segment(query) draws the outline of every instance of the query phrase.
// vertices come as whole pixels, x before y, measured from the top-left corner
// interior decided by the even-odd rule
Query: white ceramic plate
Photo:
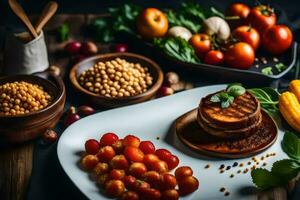
[[[78,121],[67,128],[60,138],[57,150],[59,161],[66,173],[74,183],[89,199],[98,200],[107,199],[99,190],[94,182],[89,179],[87,173],[78,167],[78,162],[80,159],[79,152],[84,151],[84,144],[86,140],[92,138],[99,139],[101,135],[106,132],[115,132],[121,137],[130,134],[136,135],[143,140],[152,140],[157,148],[167,148],[180,158],[180,165],[187,165],[192,167],[194,174],[200,182],[200,186],[198,190],[192,194],[183,198],[184,200],[213,199],[256,199],[251,178],[250,173],[245,173],[237,174],[238,169],[242,170],[248,167],[247,162],[252,158],[224,160],[204,157],[191,151],[179,141],[173,133],[171,129],[173,121],[181,115],[198,106],[200,99],[208,94],[225,88],[225,84],[205,87],[197,88],[166,97],[131,106],[120,108],[98,113]],[[266,162],[267,164],[266,168],[270,168],[273,162],[286,157],[280,145],[283,136],[283,132],[279,131],[278,139],[273,146],[256,156],[258,158],[272,152],[276,152],[276,155],[260,161],[259,166]],[[221,164],[232,165],[235,161],[244,163],[246,167],[235,167],[221,174],[218,169]],[[224,186],[230,193],[230,197],[225,197],[223,193],[218,190]],[[208,169],[204,169],[207,164],[212,166]],[[228,177],[232,174],[236,175],[233,178]],[[160,136],[160,140],[155,139]]]

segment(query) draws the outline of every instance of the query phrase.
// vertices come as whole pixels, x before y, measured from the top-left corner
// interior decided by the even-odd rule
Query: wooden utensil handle
[[[39,34],[40,33],[42,29],[49,20],[55,13],[57,11],[58,5],[56,2],[52,1],[50,1],[43,10],[41,15],[37,23],[36,24],[35,28],[37,33]]]

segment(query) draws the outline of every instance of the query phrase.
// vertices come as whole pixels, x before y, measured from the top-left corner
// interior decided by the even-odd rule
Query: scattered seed
[[[219,169],[222,169],[226,166],[223,164],[221,165],[220,165]]]
[[[256,160],[256,157],[255,156],[253,157],[252,158],[253,161]]]
[[[233,168],[234,167],[238,166],[238,162],[234,162],[233,164]]]
[[[237,172],[238,174],[241,173],[241,170],[238,170]]]
[[[264,160],[264,156],[263,157],[262,155],[261,160]]]
[[[234,174],[232,174],[231,173],[230,178],[233,178],[234,176]]]
[[[263,166],[266,166],[268,164],[265,162],[264,161]]]
[[[256,165],[254,165],[251,167],[251,171],[252,170],[256,169]]]
[[[256,165],[259,165],[261,163],[257,162],[256,161]]]
[[[223,195],[228,196],[230,195],[230,192],[226,191],[228,192],[224,192],[226,193]]]
[[[266,157],[269,157],[271,155],[267,154]]]
[[[159,136],[155,138],[158,140],[161,138]]]
[[[259,61],[259,60],[256,56],[255,61]]]
[[[206,169],[210,168],[210,164],[208,164],[205,166],[205,170]]]
[[[224,170],[222,169],[221,168],[220,173],[224,173]]]
[[[242,163],[241,162],[239,166],[242,167],[245,165]]]
[[[268,63],[267,60],[263,60],[262,62],[263,64],[267,64]]]
[[[226,169],[226,170],[230,170],[231,168],[231,166],[227,166]]]
[[[223,187],[221,187],[219,191],[221,192],[225,192],[226,189]]]
[[[275,152],[271,155],[275,156],[277,154]]]
[[[251,165],[251,161],[250,161],[246,164]]]
[[[273,57],[273,61],[275,62],[279,62],[279,59],[275,57]]]
[[[247,173],[249,170],[247,167],[243,172],[243,173]]]
[[[255,67],[258,68],[259,68],[259,64],[256,64]]]

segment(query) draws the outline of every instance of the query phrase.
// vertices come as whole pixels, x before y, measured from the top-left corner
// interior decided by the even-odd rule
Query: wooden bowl
[[[9,116],[5,115],[0,115],[0,140],[5,142],[18,143],[24,142],[35,138],[39,136],[44,133],[47,129],[51,129],[56,125],[59,120],[60,116],[62,115],[66,97],[65,87],[62,79],[48,72],[44,72],[40,73],[37,73],[33,75],[20,75],[8,76],[0,78],[0,85],[8,82],[21,81],[25,81],[31,83],[37,84],[43,86],[46,91],[53,97],[53,101],[46,107],[40,110],[26,114],[20,115]]]
[[[75,65],[71,70],[69,76],[71,82],[74,88],[79,92],[85,96],[93,103],[100,106],[109,107],[116,107],[138,103],[148,100],[155,96],[156,93],[161,86],[163,82],[163,73],[159,66],[155,62],[150,59],[143,56],[131,53],[111,53],[107,54],[97,55],[84,60]],[[82,72],[94,66],[95,63],[109,61],[114,59],[119,58],[124,59],[129,62],[139,63],[143,66],[148,68],[150,73],[153,78],[153,85],[145,92],[138,95],[127,97],[122,97],[112,98],[97,94],[91,92],[81,86],[78,81],[78,78]]]

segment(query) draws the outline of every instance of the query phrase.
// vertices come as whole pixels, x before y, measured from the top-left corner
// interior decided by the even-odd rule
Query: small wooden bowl
[[[79,92],[85,96],[93,103],[100,106],[109,107],[116,107],[138,103],[148,100],[155,96],[156,93],[161,86],[163,82],[163,73],[159,66],[155,62],[150,59],[143,56],[131,53],[111,53],[107,54],[97,55],[84,60],[75,65],[71,70],[69,76],[71,82],[74,88]],[[109,61],[114,59],[119,58],[124,59],[129,62],[139,63],[143,66],[148,68],[150,73],[153,78],[153,85],[145,92],[138,95],[127,97],[122,97],[112,98],[90,92],[81,86],[78,81],[78,78],[82,72],[94,66],[96,63]]]
[[[27,114],[10,116],[4,115],[0,115],[0,140],[3,141],[13,143],[19,143],[27,141],[35,138],[39,136],[44,133],[48,129],[53,128],[59,120],[60,116],[62,115],[66,97],[65,87],[62,79],[48,72],[43,72],[32,75],[21,75],[7,76],[0,79],[0,85],[8,82],[21,81],[25,81],[31,83],[40,85],[44,87],[47,92],[53,97],[53,101],[46,107],[44,109],[33,112]]]

